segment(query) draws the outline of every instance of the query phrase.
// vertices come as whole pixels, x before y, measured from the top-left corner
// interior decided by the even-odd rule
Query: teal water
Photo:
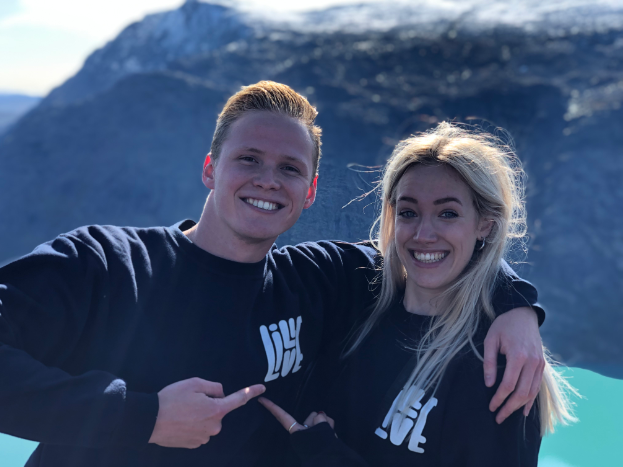
[[[623,467],[623,380],[611,379],[587,370],[577,369],[568,369],[565,374],[584,397],[576,401],[576,414],[580,420],[576,425],[560,428],[552,435],[545,438],[542,444],[539,465],[543,467]],[[2,461],[2,467],[22,467],[37,444],[35,443],[0,434],[0,457]]]

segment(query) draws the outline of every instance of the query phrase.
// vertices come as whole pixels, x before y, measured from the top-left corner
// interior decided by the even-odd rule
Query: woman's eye
[[[416,215],[413,211],[409,210],[406,210],[399,212],[398,216],[405,218],[411,218],[416,217]]]
[[[452,211],[443,211],[445,212],[441,213],[440,217],[447,219],[450,219],[458,217],[458,215],[456,212]]]

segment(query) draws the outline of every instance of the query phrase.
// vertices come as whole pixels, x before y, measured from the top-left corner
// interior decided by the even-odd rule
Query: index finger
[[[279,422],[285,429],[291,431],[290,429],[297,423],[295,419],[288,413],[280,407],[271,401],[263,397],[257,400],[279,421]]]
[[[221,407],[221,416],[223,417],[230,412],[246,404],[251,399],[260,395],[265,392],[266,389],[264,385],[258,384],[240,390],[221,399],[215,399]]]
[[[485,383],[487,387],[492,387],[497,378],[497,361],[499,349],[499,340],[494,338],[485,338],[484,345],[484,367]]]

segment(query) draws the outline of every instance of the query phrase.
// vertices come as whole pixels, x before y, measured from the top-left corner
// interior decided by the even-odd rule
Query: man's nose
[[[271,167],[261,167],[253,180],[255,186],[257,186],[267,190],[272,189],[280,189],[280,184],[278,179],[278,175],[276,172],[278,169]]]

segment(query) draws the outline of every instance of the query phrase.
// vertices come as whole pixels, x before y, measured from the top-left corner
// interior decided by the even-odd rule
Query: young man
[[[265,390],[271,399],[286,409],[291,408],[304,374],[326,341],[345,335],[356,313],[373,299],[368,285],[374,274],[374,250],[368,246],[334,242],[309,243],[278,250],[272,246],[278,235],[288,230],[315,199],[321,130],[313,124],[317,111],[288,86],[262,81],[230,97],[218,120],[211,151],[203,171],[203,183],[211,190],[199,222],[185,221],[172,226],[145,229],[93,226],[77,229],[36,248],[32,253],[0,270],[0,431],[41,442],[27,466],[88,466],[252,465],[271,441],[271,416],[258,404],[242,405]],[[510,358],[503,389],[492,403],[494,410],[507,397],[522,374],[514,394],[499,415],[500,419],[531,399],[530,388],[540,381],[540,343],[535,312],[524,306],[536,304],[536,292],[527,282],[508,276],[500,286],[497,304],[500,312],[523,306],[498,318],[489,339],[488,374],[493,376],[498,345]],[[532,358],[514,358],[514,353]]]

